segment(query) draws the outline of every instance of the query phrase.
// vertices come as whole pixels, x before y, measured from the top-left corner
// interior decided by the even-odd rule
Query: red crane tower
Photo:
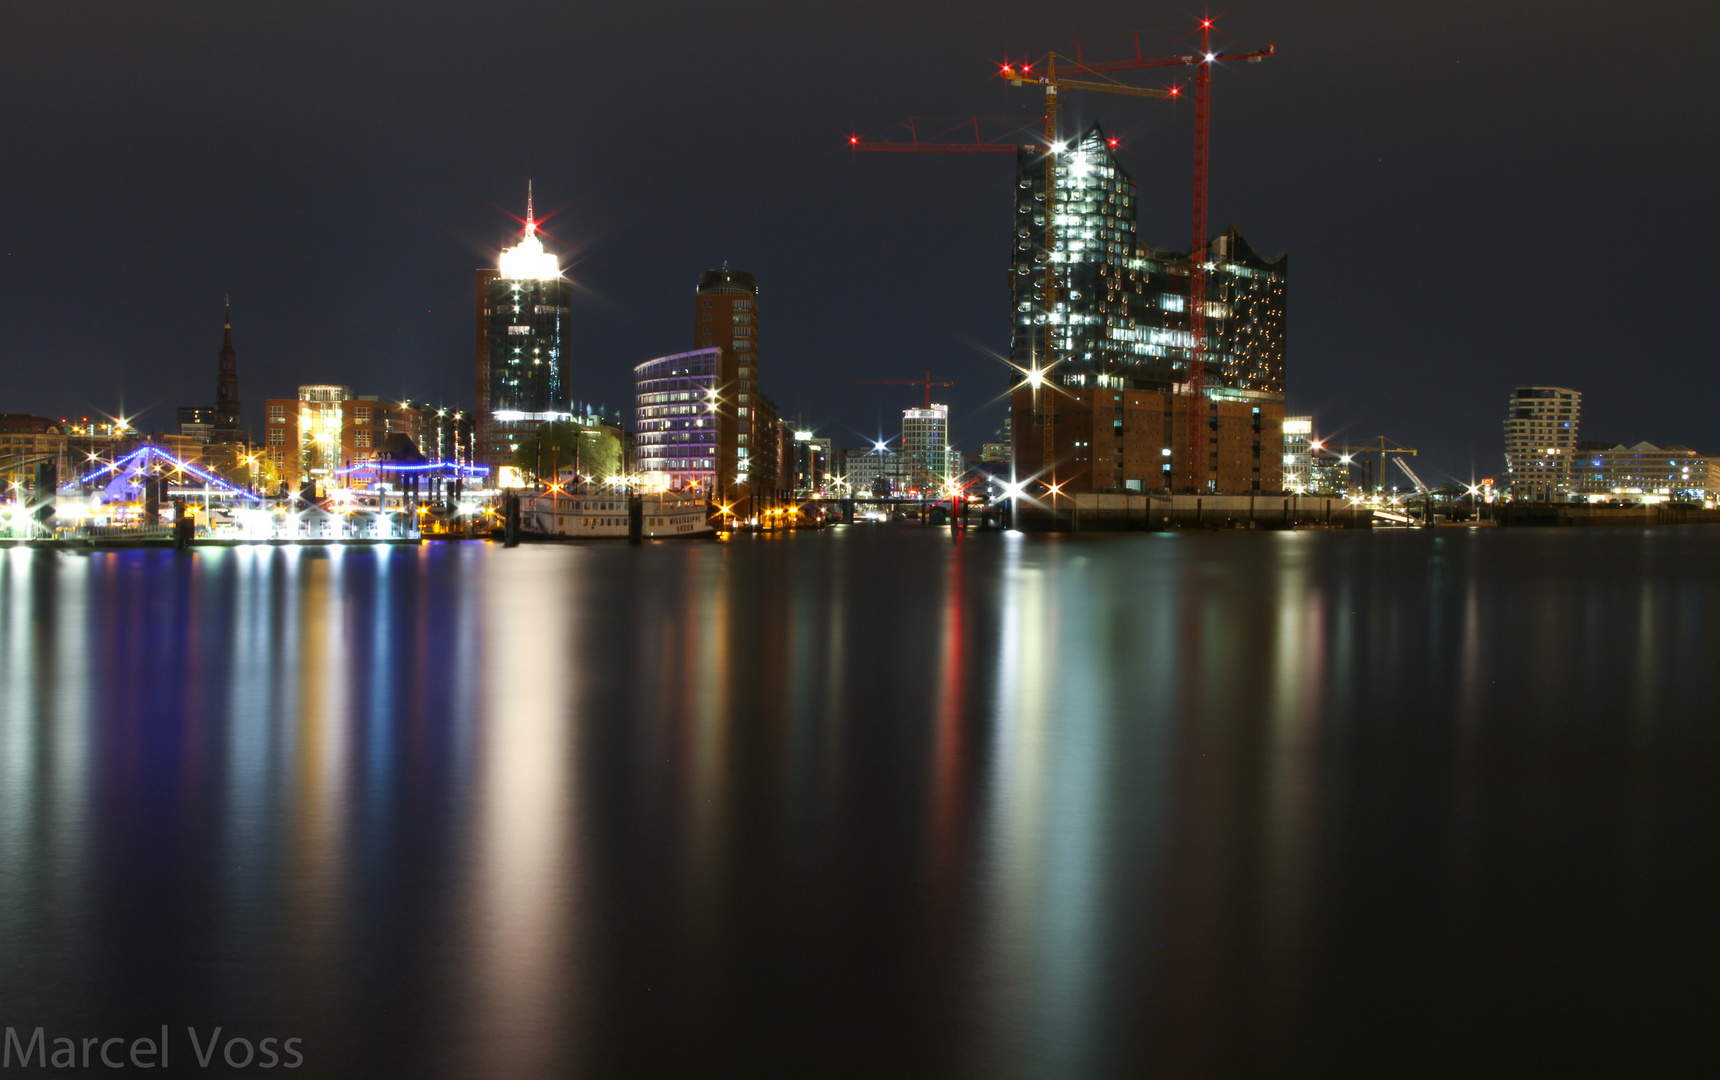
[[[932,386],[948,387],[956,384],[952,381],[932,381],[928,370],[923,379],[890,379],[868,380],[851,380],[857,384],[884,385],[908,385],[924,387],[925,408],[929,410],[931,389]]]

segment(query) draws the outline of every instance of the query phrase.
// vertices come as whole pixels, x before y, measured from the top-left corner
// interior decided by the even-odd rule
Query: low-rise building
[[[910,490],[913,473],[912,463],[901,453],[890,449],[886,444],[877,444],[870,448],[847,450],[844,461],[844,476],[846,491],[858,497],[883,497],[905,493]]]
[[[66,452],[67,440],[64,422],[23,413],[0,414],[0,477],[9,485],[32,481],[36,465],[46,462],[59,467]]]
[[[1683,446],[1660,447],[1646,441],[1630,446],[1592,442],[1580,444],[1572,472],[1572,489],[1578,496],[1593,501],[1651,502],[1668,501],[1713,502],[1720,498],[1720,456],[1703,455]]]
[[[435,420],[432,410],[383,400],[375,395],[356,395],[350,387],[329,384],[301,385],[297,399],[268,399],[265,403],[265,452],[282,484],[295,491],[308,483],[336,486],[330,479],[338,471],[373,462],[389,434],[404,433],[419,447],[434,440]]]

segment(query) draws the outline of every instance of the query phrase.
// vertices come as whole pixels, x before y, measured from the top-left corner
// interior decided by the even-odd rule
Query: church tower
[[[231,444],[243,441],[243,428],[241,423],[236,357],[232,342],[230,300],[227,304],[223,346],[219,355],[215,412],[211,443]]]

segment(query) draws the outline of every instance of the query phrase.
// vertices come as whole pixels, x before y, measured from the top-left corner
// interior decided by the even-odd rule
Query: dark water
[[[1228,534],[1039,539],[873,527],[717,545],[257,550],[76,554],[0,550],[0,1024],[53,1037],[148,1037],[170,1024],[171,1070],[200,1074],[188,1037],[301,1038],[302,1075],[436,1077],[974,1077],[1660,1075],[1712,1067],[1720,911],[1720,530]]]

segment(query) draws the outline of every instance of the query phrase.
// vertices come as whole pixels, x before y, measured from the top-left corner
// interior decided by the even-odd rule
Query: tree
[[[619,437],[610,428],[585,426],[568,421],[552,421],[543,425],[536,434],[521,442],[514,454],[514,465],[526,475],[547,479],[555,477],[562,471],[576,469],[582,478],[603,480],[618,473],[621,462],[621,445]]]

